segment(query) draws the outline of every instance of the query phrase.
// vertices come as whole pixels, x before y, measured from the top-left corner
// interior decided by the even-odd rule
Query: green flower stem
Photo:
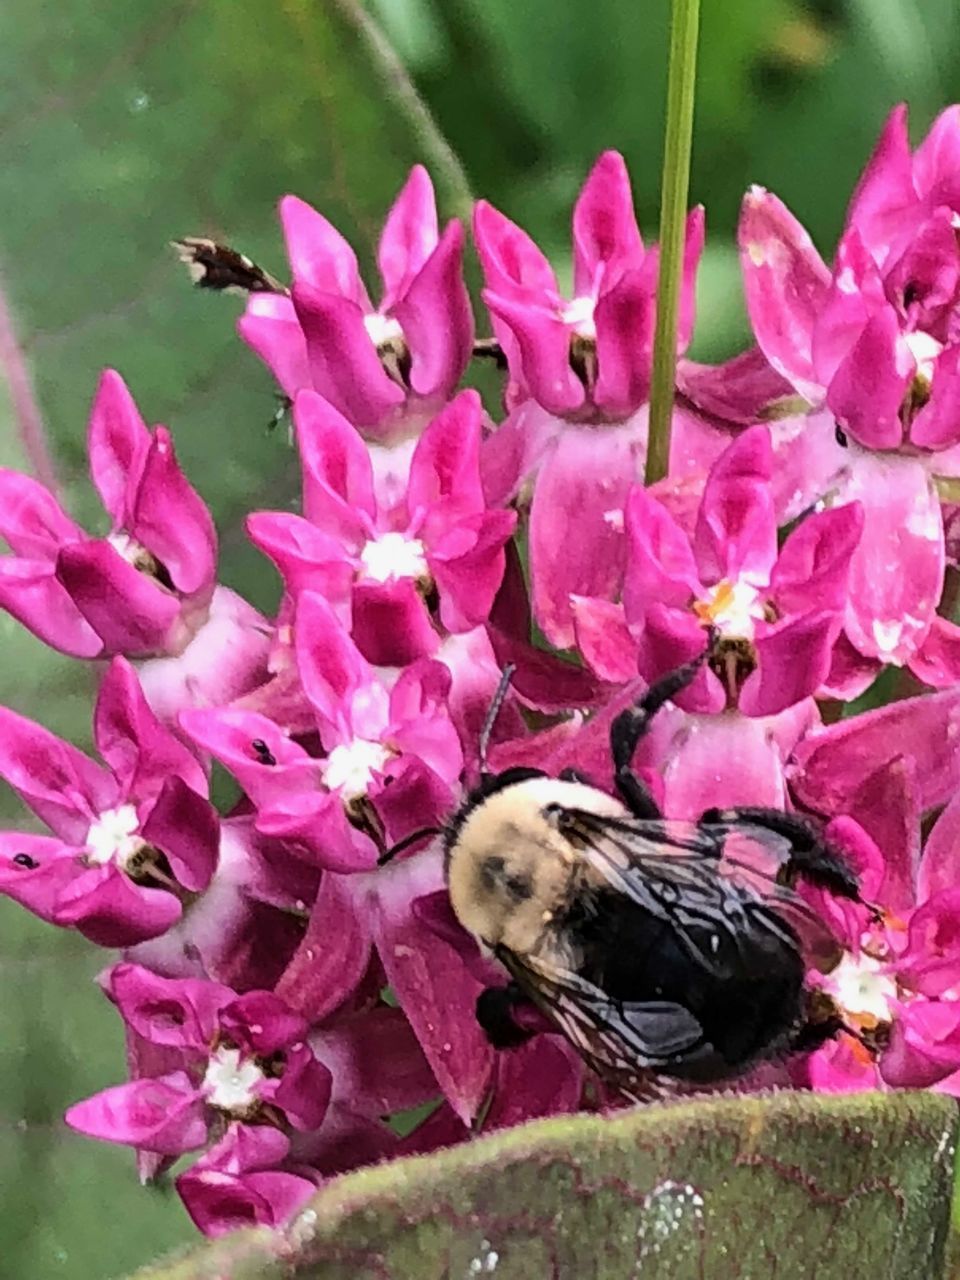
[[[696,61],[700,0],[673,0],[661,203],[659,283],[650,403],[649,435],[646,466],[646,484],[653,484],[668,473],[671,421],[674,398],[677,318],[682,276],[696,72]]]

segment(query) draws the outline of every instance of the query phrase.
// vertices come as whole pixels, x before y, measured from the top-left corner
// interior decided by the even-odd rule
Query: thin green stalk
[[[682,274],[691,149],[700,0],[673,0],[661,202],[659,279],[650,404],[649,436],[646,465],[646,482],[649,486],[664,477],[668,470],[676,362],[676,332]]]

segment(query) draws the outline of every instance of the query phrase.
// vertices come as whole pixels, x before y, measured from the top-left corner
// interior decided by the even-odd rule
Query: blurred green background
[[[100,517],[85,480],[84,427],[98,370],[109,363],[125,374],[148,420],[169,423],[188,472],[216,513],[222,537],[224,579],[269,608],[277,584],[244,542],[241,520],[248,508],[290,503],[297,473],[283,432],[266,433],[274,405],[270,378],[233,335],[234,301],[192,294],[166,243],[185,232],[218,235],[284,273],[274,203],[287,190],[313,201],[352,238],[368,265],[379,221],[413,160],[430,159],[403,109],[386,94],[357,23],[368,13],[381,25],[463,165],[469,185],[526,226],[566,272],[570,202],[598,150],[616,146],[628,156],[642,229],[655,237],[669,3],[656,0],[371,0],[365,11],[348,0],[82,0],[8,0],[0,9],[0,284],[16,332],[17,350],[0,343],[0,464],[30,469],[7,384],[14,358],[27,362],[68,507],[95,528]],[[960,7],[952,0],[705,0],[691,192],[708,210],[708,246],[701,276],[696,355],[718,359],[743,347],[745,328],[733,242],[738,203],[747,184],[759,182],[781,193],[829,254],[853,183],[891,104],[908,99],[915,134],[960,93]],[[58,1120],[66,1104],[124,1076],[120,1026],[90,980],[109,957],[0,903],[0,1275],[98,1280],[119,1275],[192,1232],[173,1194],[139,1189],[129,1154],[67,1135]],[[52,654],[0,615],[0,700],[85,744],[94,671]],[[464,189],[437,172],[444,213],[462,210]],[[3,820],[24,821],[10,794],[2,794]]]

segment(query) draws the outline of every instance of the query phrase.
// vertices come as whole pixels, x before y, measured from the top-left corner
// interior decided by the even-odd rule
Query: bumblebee
[[[459,921],[507,969],[509,984],[484,990],[477,1003],[477,1017],[493,1045],[504,1049],[522,1043],[533,1033],[523,1025],[522,1007],[534,1005],[608,1084],[635,1101],[658,1096],[669,1081],[705,1084],[737,1076],[761,1060],[818,1045],[842,1028],[839,1019],[818,1007],[803,981],[811,957],[836,950],[830,936],[794,890],[799,879],[859,902],[858,879],[812,825],[800,817],[764,808],[710,809],[696,822],[667,821],[631,764],[638,743],[660,708],[693,680],[710,649],[663,678],[612,721],[611,741],[616,797],[569,770],[557,779],[528,767],[483,774],[444,831],[446,876],[452,908]],[[481,757],[506,686],[505,681],[487,719]]]

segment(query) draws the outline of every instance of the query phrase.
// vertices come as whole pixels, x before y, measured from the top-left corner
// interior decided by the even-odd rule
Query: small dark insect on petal
[[[196,287],[217,291],[236,290],[245,293],[255,292],[288,293],[287,288],[245,255],[227,246],[204,237],[185,237],[170,243],[186,266]]]
[[[22,852],[14,855],[11,861],[17,866],[26,869],[36,869],[40,864],[32,857],[28,854]]]
[[[277,762],[276,758],[266,743],[261,739],[254,739],[251,743],[251,748],[261,764],[267,766],[275,766]]]
[[[846,434],[838,423],[835,426],[835,436],[837,444],[844,448],[848,447],[848,439]]]

